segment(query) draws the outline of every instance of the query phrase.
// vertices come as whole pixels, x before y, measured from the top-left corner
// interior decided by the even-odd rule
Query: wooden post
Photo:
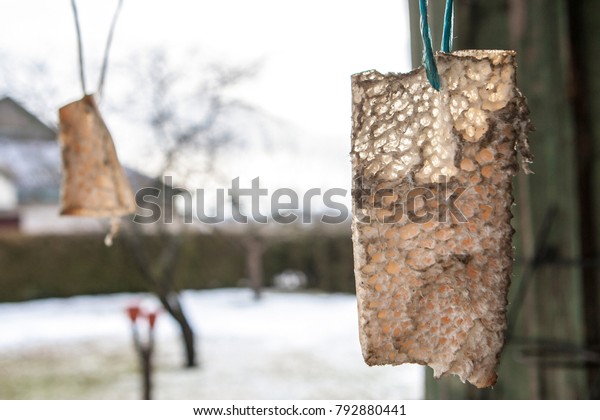
[[[157,311],[149,312],[145,312],[138,305],[133,305],[127,308],[127,314],[131,322],[132,335],[136,352],[139,358],[142,380],[142,399],[151,401],[153,388],[152,378],[153,372],[152,359],[154,348],[154,329],[158,313]],[[147,323],[147,337],[144,341],[140,335],[139,322],[143,318]]]
[[[573,115],[574,134],[577,162],[577,180],[579,212],[579,227],[581,255],[584,261],[594,261],[600,257],[597,238],[598,230],[598,208],[596,202],[598,195],[594,165],[598,160],[596,156],[598,137],[594,138],[594,125],[593,102],[598,103],[598,88],[594,96],[590,80],[598,77],[599,66],[596,56],[600,47],[598,39],[600,32],[595,25],[600,24],[600,8],[597,1],[569,1],[568,5],[570,58],[571,62],[570,98]],[[589,351],[600,352],[600,330],[599,283],[598,268],[592,264],[585,264],[582,269],[582,286],[584,309],[584,343]],[[591,399],[600,399],[600,364],[593,363],[587,368],[589,395]]]
[[[152,365],[151,360],[152,352],[152,348],[149,346],[148,348],[144,348],[140,349],[139,354],[141,359],[143,392],[142,395],[144,400],[152,400]]]

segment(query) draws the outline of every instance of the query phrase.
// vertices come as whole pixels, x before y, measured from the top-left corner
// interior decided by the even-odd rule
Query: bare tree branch
[[[214,162],[218,153],[231,145],[236,136],[237,126],[228,122],[235,110],[243,110],[240,102],[227,97],[225,90],[248,76],[244,69],[212,65],[205,71],[193,65],[193,57],[185,56],[185,66],[174,66],[165,51],[155,50],[136,60],[134,70],[138,89],[130,97],[140,101],[136,104],[145,110],[145,122],[152,132],[162,157],[158,180],[167,173],[177,175],[181,183],[187,180],[201,169],[212,175],[215,170]],[[167,311],[179,325],[186,351],[186,366],[192,366],[196,363],[194,332],[186,317],[180,301],[180,295],[175,283],[177,263],[184,243],[184,231],[182,223],[178,223],[180,229],[175,232],[176,226],[159,222],[155,227],[159,229],[160,249],[152,259],[146,251],[134,250],[134,256],[139,264],[147,265],[139,270],[151,285],[157,296]],[[144,240],[130,241],[136,248],[145,246]],[[203,159],[202,169],[197,166],[197,159]],[[179,220],[182,215],[177,213],[177,209],[171,209]]]

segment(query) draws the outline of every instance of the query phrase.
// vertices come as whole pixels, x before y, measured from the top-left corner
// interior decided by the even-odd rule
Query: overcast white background
[[[263,66],[257,76],[243,84],[235,94],[256,106],[279,123],[275,138],[264,141],[251,138],[244,149],[234,150],[225,171],[230,178],[241,175],[249,187],[251,177],[260,176],[262,185],[271,188],[286,186],[302,192],[312,187],[350,189],[350,166],[349,159],[351,116],[350,75],[372,68],[381,71],[405,72],[410,70],[408,13],[406,0],[345,1],[225,0],[214,1],[168,0],[125,0],[115,33],[103,107],[122,161],[141,170],[151,171],[152,167],[139,153],[146,140],[127,118],[110,111],[110,104],[118,103],[122,94],[112,80],[119,68],[115,63],[124,62],[135,53],[158,46],[177,52],[196,50],[207,56],[231,64],[261,61]],[[59,88],[51,100],[51,106],[56,108],[78,98],[81,93],[77,70],[76,38],[69,0],[0,0],[0,52],[4,57],[43,60],[49,63],[48,73]],[[109,25],[117,0],[78,0],[86,58],[88,85],[95,85]],[[19,76],[19,63],[3,63],[2,70],[13,72],[12,79]],[[38,81],[31,81],[32,88],[40,89]]]

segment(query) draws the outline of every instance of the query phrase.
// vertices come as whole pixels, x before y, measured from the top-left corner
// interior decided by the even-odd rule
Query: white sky
[[[264,64],[258,76],[245,84],[238,92],[241,97],[289,124],[289,134],[284,130],[280,139],[270,139],[271,147],[257,144],[240,151],[228,163],[227,173],[234,177],[240,174],[248,187],[252,177],[261,176],[261,184],[271,188],[288,186],[300,191],[313,187],[350,189],[350,169],[349,158],[351,114],[350,74],[375,68],[380,71],[406,72],[410,70],[409,34],[407,2],[402,0],[357,1],[353,0],[311,0],[297,1],[275,0],[186,0],[124,0],[111,52],[112,62],[124,61],[134,53],[157,46],[184,51],[194,48],[232,64],[262,59]],[[25,58],[42,58],[50,61],[61,86],[54,104],[57,108],[81,95],[77,73],[76,39],[69,0],[0,0],[0,51]],[[94,84],[116,0],[78,0],[86,56],[88,85]],[[145,139],[136,137],[135,130],[105,114],[123,162],[141,169],[147,167],[136,152]],[[120,93],[110,88],[111,74],[108,69],[105,102],[115,101]]]

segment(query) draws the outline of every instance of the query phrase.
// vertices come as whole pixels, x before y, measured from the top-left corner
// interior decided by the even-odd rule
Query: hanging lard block
[[[129,214],[135,211],[135,203],[133,193],[125,174],[119,162],[111,135],[102,118],[93,96],[86,96],[59,109],[60,132],[58,137],[62,152],[63,170],[61,193],[61,215],[68,215],[98,217],[114,217]]]
[[[352,76],[353,117],[351,158],[353,170],[353,240],[361,348],[368,365],[416,363],[432,366],[436,378],[450,372],[480,388],[496,383],[496,368],[503,345],[506,326],[507,294],[512,266],[511,181],[517,170],[517,152],[521,152],[525,170],[530,158],[526,136],[530,126],[526,102],[515,84],[515,53],[511,51],[473,51],[436,55],[442,88],[438,93],[429,84],[423,67],[407,74],[382,74],[372,70]]]

